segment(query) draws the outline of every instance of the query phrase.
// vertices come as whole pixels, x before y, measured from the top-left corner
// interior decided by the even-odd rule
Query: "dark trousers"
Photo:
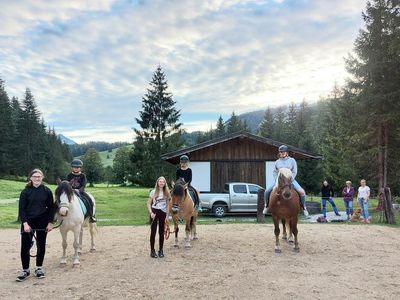
[[[152,208],[152,212],[155,213],[155,217],[152,221],[151,223],[151,227],[150,244],[151,250],[155,250],[155,239],[157,228],[157,223],[159,226],[159,250],[163,250],[164,238],[164,231],[165,225],[166,213],[161,210]]]
[[[36,243],[37,251],[36,262],[36,266],[42,266],[45,254],[46,249],[46,243],[47,233],[45,230],[48,224],[48,220],[47,216],[39,218],[33,219],[28,219],[28,225],[32,228],[32,232],[23,232],[23,224],[21,227],[21,250],[20,255],[23,269],[29,269],[30,261],[30,251],[34,234],[36,233]]]

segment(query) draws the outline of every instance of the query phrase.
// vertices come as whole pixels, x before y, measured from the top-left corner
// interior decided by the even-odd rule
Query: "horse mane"
[[[69,182],[65,180],[58,185],[55,191],[55,195],[57,203],[58,202],[60,202],[60,198],[61,194],[66,193],[68,198],[68,199],[72,199],[74,192]]]
[[[289,179],[293,179],[292,178],[293,175],[291,170],[287,168],[280,168],[279,171],[279,175],[281,175]]]

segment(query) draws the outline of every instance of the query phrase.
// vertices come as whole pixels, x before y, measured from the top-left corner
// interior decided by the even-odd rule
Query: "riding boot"
[[[268,209],[269,201],[270,192],[267,191],[269,190],[265,190],[264,197],[265,203],[265,207],[263,211],[263,214],[267,214],[268,213]]]
[[[89,222],[92,223],[96,223],[97,221],[95,217],[93,212],[94,208],[94,206],[92,201],[89,197],[88,199],[88,204],[89,202],[88,208]]]
[[[309,214],[307,210],[306,205],[305,194],[304,196],[300,196],[300,204],[303,210],[304,217],[305,216],[307,217]]]

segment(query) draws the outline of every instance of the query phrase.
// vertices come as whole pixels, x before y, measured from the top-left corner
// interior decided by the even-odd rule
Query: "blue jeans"
[[[344,202],[346,210],[346,214],[349,216],[353,214],[353,200],[344,200]]]
[[[360,198],[358,199],[360,207],[362,210],[362,214],[365,220],[369,219],[368,204],[368,200],[364,200],[364,198]]]
[[[269,201],[269,196],[274,187],[275,187],[276,183],[274,182],[267,187],[264,193],[265,208],[266,207],[268,207]],[[292,183],[293,188],[298,192],[302,189],[298,182],[295,180],[293,180]],[[305,204],[305,195],[300,197],[300,200],[304,208],[306,207]]]
[[[332,197],[328,197],[330,198],[322,198],[322,207],[323,207],[322,209],[323,215],[326,219],[326,211],[327,213],[326,206],[326,202],[328,201],[331,205],[336,215],[340,215],[339,214],[338,210],[334,202]]]

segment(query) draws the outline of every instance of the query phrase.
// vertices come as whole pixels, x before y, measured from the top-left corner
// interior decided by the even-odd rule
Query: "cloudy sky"
[[[312,102],[329,94],[335,82],[341,84],[347,76],[343,59],[352,51],[354,41],[363,25],[361,14],[367,2],[363,0],[188,0],[102,0],[90,1],[76,0],[38,1],[2,0],[0,12],[0,78],[4,79],[8,95],[22,98],[26,87],[30,88],[47,124],[55,127],[56,131],[78,142],[98,140],[132,142],[134,137],[132,127],[138,127],[135,120],[141,107],[142,98],[158,65],[164,69],[177,108],[181,110],[181,120],[188,131],[211,129],[221,114],[225,121],[233,111],[238,114],[303,100]]]

